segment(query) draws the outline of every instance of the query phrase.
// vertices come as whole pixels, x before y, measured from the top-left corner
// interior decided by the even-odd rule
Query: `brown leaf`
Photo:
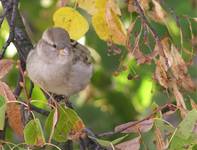
[[[141,6],[143,10],[148,10],[149,8],[149,4],[150,0],[142,0],[138,1],[140,3],[140,7]],[[128,0],[128,11],[131,12],[137,11],[136,10],[134,3],[134,0]]]
[[[119,18],[111,7],[111,5],[110,1],[107,1],[105,14],[105,18],[110,32],[111,34],[112,41],[117,41],[117,43],[124,45],[126,44],[127,37],[126,35],[126,31],[122,23]]]
[[[116,149],[119,150],[139,150],[140,148],[140,138],[142,137],[138,136],[140,137],[137,137],[131,140],[127,141],[126,141],[115,146]]]
[[[173,73],[176,78],[177,79],[182,78],[180,79],[184,78],[185,74],[187,74],[187,70],[188,70],[184,60],[183,59],[174,45],[172,45],[171,48],[171,55],[173,59],[172,69]]]
[[[74,126],[72,130],[69,134],[69,139],[74,140],[78,140],[80,138],[85,136],[86,134],[84,128],[85,130],[85,126],[82,120],[78,120]]]
[[[163,138],[162,134],[159,128],[157,127],[155,127],[155,134],[156,144],[157,150],[164,150],[166,146],[166,145]]]
[[[173,63],[171,68],[172,70],[172,72],[174,76],[177,80],[178,81],[180,82],[180,86],[184,88],[185,90],[192,91],[196,90],[196,87],[192,80],[188,74],[188,71],[187,66],[185,62],[174,45],[172,45],[171,48],[171,55],[173,59]]]
[[[113,11],[114,12],[116,12],[114,13],[118,15],[121,16],[121,12],[119,7],[116,2],[116,0],[108,0],[107,4],[108,3],[107,5],[109,5]]]
[[[169,82],[167,74],[165,70],[165,68],[161,60],[162,56],[160,56],[160,60],[157,61],[156,64],[155,77],[157,81],[158,79],[159,84],[165,88],[167,89],[169,85],[168,84]]]
[[[11,103],[9,102],[16,101],[16,99],[11,90],[6,83],[0,81],[0,96],[1,94],[4,98],[5,96],[6,101],[8,102],[6,112],[8,117],[8,121],[10,126],[18,136],[23,137],[23,132],[24,126],[23,126],[21,113],[19,105],[18,105],[15,103]]]
[[[177,104],[178,107],[183,108],[186,110],[187,109],[185,104],[184,99],[178,88],[176,83],[174,81],[172,84],[173,93],[175,97]]]
[[[4,59],[0,60],[0,80],[2,78],[12,69],[13,65],[13,61],[9,59]]]
[[[136,123],[135,125],[136,121],[129,122],[118,126],[116,127],[115,128],[115,132],[119,132],[122,131],[122,133],[131,133],[136,132],[134,133],[139,132],[148,132],[153,126],[153,119],[148,119],[150,120],[146,120],[141,122],[137,124]],[[125,129],[127,130],[124,130]]]
[[[163,49],[164,56],[160,58],[163,58],[162,62],[164,63],[162,63],[163,65],[166,72],[172,65],[173,63],[173,58],[171,54],[171,49],[170,45],[169,40],[168,38],[163,38],[161,41],[161,42]]]
[[[149,17],[155,21],[157,22],[164,23],[165,23],[166,18],[167,16],[167,12],[161,7],[160,3],[155,0],[152,0],[153,4],[153,7],[151,11],[149,12],[148,13]]]
[[[192,108],[197,110],[197,105],[192,98],[191,100],[190,98],[190,101]]]

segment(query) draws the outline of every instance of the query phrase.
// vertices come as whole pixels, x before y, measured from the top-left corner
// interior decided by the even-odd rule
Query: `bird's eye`
[[[57,48],[56,44],[51,45],[55,48]]]

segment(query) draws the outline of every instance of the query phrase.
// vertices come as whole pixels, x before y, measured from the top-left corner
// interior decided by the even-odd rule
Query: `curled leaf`
[[[163,59],[161,59],[157,61],[156,64],[155,77],[157,81],[158,79],[159,84],[165,88],[167,89],[169,85],[168,84],[169,82],[168,77],[163,64],[161,60]],[[162,58],[161,56],[160,58]]]
[[[6,112],[8,117],[8,121],[10,126],[18,136],[23,137],[23,130],[24,126],[23,126],[21,113],[20,108],[20,106],[15,103],[8,103],[7,106]],[[6,83],[0,81],[0,95],[1,95],[5,98],[6,102],[16,101],[16,99],[14,95],[11,90]]]

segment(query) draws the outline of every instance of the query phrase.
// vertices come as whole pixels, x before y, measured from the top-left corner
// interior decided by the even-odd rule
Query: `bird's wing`
[[[85,63],[86,64],[90,64],[94,61],[93,60],[91,56],[90,51],[84,46],[77,42],[74,43],[76,44],[72,46],[73,51],[74,55],[73,59],[73,63],[76,63],[77,61],[81,61]]]

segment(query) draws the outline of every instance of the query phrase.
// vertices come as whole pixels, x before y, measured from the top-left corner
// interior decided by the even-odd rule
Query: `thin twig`
[[[80,150],[86,150],[86,146],[84,141],[81,137],[79,140],[80,148]]]
[[[22,74],[20,72],[19,70],[19,75],[16,87],[14,91],[14,94],[17,99],[20,94],[22,90],[22,87],[20,83],[24,80],[23,79]]]
[[[1,51],[2,51],[0,55],[0,59],[2,59],[4,57],[7,47],[11,44],[9,43],[13,42],[15,36],[14,32],[15,28],[16,12],[18,5],[18,0],[13,0],[12,6],[13,4],[12,10],[12,14],[10,24],[9,23],[10,29],[9,36],[6,42],[3,46]],[[5,15],[6,15],[8,8],[4,11],[6,12]]]
[[[98,137],[100,137],[111,136],[122,132],[130,128],[135,126],[140,123],[146,120],[148,120],[152,118],[155,114],[156,113],[166,108],[167,107],[178,107],[173,104],[169,103],[168,103],[164,105],[160,107],[159,107],[155,110],[148,116],[141,120],[137,121],[129,126],[125,126],[127,127],[120,129],[122,130],[115,131],[105,132],[98,135]]]

